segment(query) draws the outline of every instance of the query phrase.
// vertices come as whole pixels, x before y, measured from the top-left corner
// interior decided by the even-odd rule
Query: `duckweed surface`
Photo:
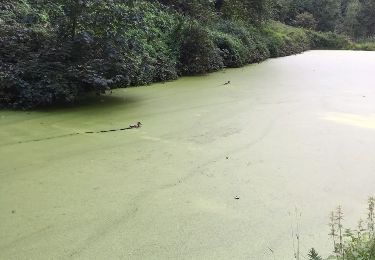
[[[369,195],[374,195],[375,179],[375,53],[343,51],[310,51],[300,55],[269,60],[261,64],[238,69],[230,69],[205,76],[183,78],[177,81],[145,87],[115,90],[112,95],[83,102],[79,106],[27,112],[0,111],[0,259],[275,259],[293,259],[292,227],[300,225],[301,251],[305,253],[311,246],[327,254],[331,245],[328,239],[328,214],[340,203],[345,210],[345,222],[349,227],[362,215],[363,203]],[[122,129],[137,121],[143,122],[143,128],[120,131],[106,131],[113,129]]]

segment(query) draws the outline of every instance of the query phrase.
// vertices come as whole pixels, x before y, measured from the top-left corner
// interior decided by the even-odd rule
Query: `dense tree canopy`
[[[375,34],[375,0],[279,0],[277,7],[278,19],[286,24],[302,26],[306,27],[306,18],[311,22],[307,23],[311,26],[312,20],[317,23],[316,29],[322,31],[332,31],[345,34],[354,39],[373,37]],[[305,21],[301,23],[301,18]]]
[[[343,40],[332,34],[326,35],[301,31],[281,26],[270,26],[272,20],[277,20],[290,25],[325,31],[343,32],[352,37],[367,37],[374,34],[375,16],[375,0],[176,0],[14,0],[0,0],[0,105],[25,108],[46,105],[58,102],[71,102],[87,92],[105,93],[108,89],[174,79],[180,75],[202,73],[226,67],[236,67],[266,59],[270,56],[280,56],[302,51],[311,47],[343,47]]]

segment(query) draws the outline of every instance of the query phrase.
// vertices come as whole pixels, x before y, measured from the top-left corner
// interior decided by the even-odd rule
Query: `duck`
[[[141,122],[137,122],[137,123],[129,125],[129,128],[139,128],[143,125],[142,124]]]
[[[231,83],[230,81],[226,81],[228,82],[224,83],[224,85],[227,85]]]

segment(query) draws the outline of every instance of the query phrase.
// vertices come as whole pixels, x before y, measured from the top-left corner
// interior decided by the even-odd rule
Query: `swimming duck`
[[[137,123],[129,125],[130,128],[139,128],[143,125],[142,124],[141,122],[137,122]]]

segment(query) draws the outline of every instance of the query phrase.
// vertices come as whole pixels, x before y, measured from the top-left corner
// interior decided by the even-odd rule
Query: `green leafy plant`
[[[329,225],[330,231],[329,235],[333,243],[333,255],[327,259],[348,260],[375,260],[375,233],[374,229],[375,213],[375,198],[371,196],[368,200],[367,216],[366,220],[360,220],[356,229],[344,228],[343,221],[344,220],[342,208],[338,206],[335,211],[331,212]],[[310,260],[322,259],[314,249],[311,249],[308,255]]]
[[[321,256],[320,256],[314,248],[311,248],[308,254],[308,259],[311,260],[323,260]]]

